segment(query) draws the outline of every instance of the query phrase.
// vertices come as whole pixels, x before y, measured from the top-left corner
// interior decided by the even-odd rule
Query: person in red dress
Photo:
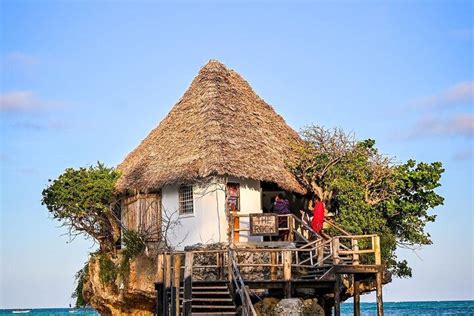
[[[314,211],[313,217],[311,222],[311,226],[314,231],[319,234],[322,231],[324,222],[325,212],[325,206],[324,204],[319,197],[316,197],[313,203]]]

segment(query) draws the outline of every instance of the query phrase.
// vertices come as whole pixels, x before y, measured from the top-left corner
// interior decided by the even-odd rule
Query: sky
[[[399,258],[408,260],[413,269],[413,278],[395,280],[384,288],[384,301],[451,300],[474,299],[473,228],[474,69],[473,65],[474,5],[473,1],[320,1],[234,2],[76,1],[0,1],[0,301],[0,308],[37,307],[63,307],[72,302],[73,278],[95,248],[90,241],[79,238],[71,242],[41,203],[41,191],[66,168],[91,165],[98,161],[114,167],[154,128],[183,94],[200,68],[210,59],[217,59],[239,72],[266,101],[296,130],[312,123],[354,132],[358,139],[373,138],[382,152],[402,162],[412,158],[418,161],[441,161],[445,169],[438,192],[445,198],[445,204],[430,212],[438,215],[436,222],[427,226],[434,244],[417,250],[399,250]],[[373,294],[362,298],[373,302]]]

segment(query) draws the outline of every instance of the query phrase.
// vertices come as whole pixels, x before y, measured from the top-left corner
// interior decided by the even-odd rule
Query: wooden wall
[[[147,235],[150,242],[159,241],[160,239],[161,223],[161,194],[158,193],[154,194],[140,194],[124,199],[121,205],[121,216],[123,225],[128,229],[138,231]]]

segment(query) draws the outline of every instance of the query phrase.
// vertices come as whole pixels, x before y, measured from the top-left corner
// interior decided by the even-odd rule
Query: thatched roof
[[[254,92],[248,83],[236,72],[227,68],[220,62],[211,59],[199,72],[184,95],[155,129],[125,159],[117,168],[123,173],[116,186],[117,191],[121,192],[137,190],[143,192],[154,191],[167,184],[189,182],[215,175],[232,176],[276,183],[284,189],[300,193],[304,191],[292,174],[286,169],[285,160],[291,153],[289,143],[300,140],[298,134],[285,123],[284,119],[280,116]]]

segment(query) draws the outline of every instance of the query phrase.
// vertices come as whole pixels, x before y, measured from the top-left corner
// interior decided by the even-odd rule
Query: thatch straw
[[[290,148],[290,142],[299,140],[298,134],[285,123],[284,119],[280,116],[254,92],[248,83],[238,73],[228,69],[220,62],[211,60],[201,69],[184,95],[162,121],[117,168],[123,173],[116,186],[118,192],[133,191],[148,192],[157,190],[167,184],[186,183],[212,176],[232,176],[276,183],[286,190],[302,193],[304,190],[286,167],[285,161],[288,156],[293,154]]]

